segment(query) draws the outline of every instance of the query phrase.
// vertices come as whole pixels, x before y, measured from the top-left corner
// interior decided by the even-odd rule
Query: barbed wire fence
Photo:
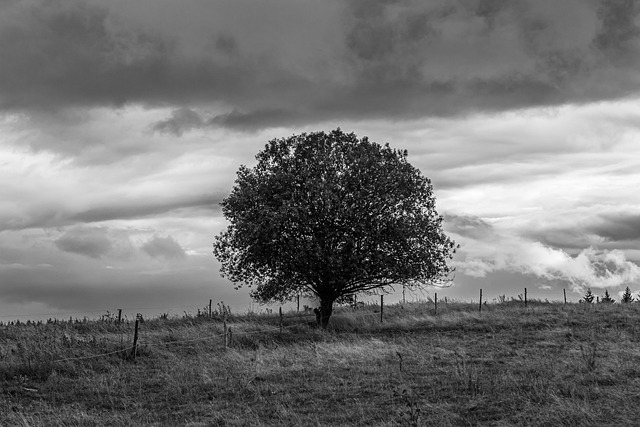
[[[117,310],[118,316],[109,310],[99,311],[77,311],[33,314],[12,314],[0,315],[0,326],[6,327],[19,325],[72,324],[94,322],[130,326],[135,317],[126,314],[144,310],[164,310],[159,316],[154,317],[150,320],[169,319],[168,313],[182,311],[181,319],[210,319],[223,324],[223,332],[217,332],[198,337],[156,342],[145,336],[139,336],[139,328],[144,319],[140,313],[136,313],[133,343],[114,350],[85,355],[58,358],[51,360],[53,364],[69,363],[117,355],[122,359],[130,358],[135,359],[138,349],[142,346],[147,349],[156,347],[185,346],[193,343],[218,340],[222,341],[225,349],[231,345],[232,336],[236,338],[258,334],[277,333],[318,323],[316,315],[307,305],[300,311],[299,302],[296,311],[291,310],[285,314],[281,307],[276,314],[273,309],[266,308],[263,312],[256,312],[254,304],[236,304],[232,306],[220,301],[214,306],[211,298],[208,305],[144,307],[125,307]],[[384,299],[381,295],[379,307],[372,301],[354,303],[351,307],[362,317],[379,316],[381,324],[384,320]],[[273,320],[275,324],[261,321],[259,330],[251,331],[237,331],[239,324],[227,323],[231,320],[246,317],[253,315],[259,316],[266,320]],[[507,300],[505,295],[498,295],[492,302],[498,304],[511,301],[521,303],[525,309],[533,302],[541,302],[541,300],[529,300],[526,287],[524,293]],[[450,303],[475,304],[475,301],[468,302],[453,300],[446,297],[440,301],[437,294],[424,300],[411,301],[407,304],[420,303],[430,303],[434,305],[433,314],[438,315],[438,303]],[[3,321],[4,318],[55,316],[44,321]],[[487,305],[487,301],[483,299],[482,289],[479,290],[478,312],[482,314],[482,307]],[[563,289],[563,299],[554,301],[558,303],[567,304],[566,290]],[[130,328],[117,330],[128,334],[132,332]],[[373,307],[373,311],[357,310],[364,307]],[[87,318],[87,313],[100,316],[92,319]],[[243,315],[237,310],[242,306],[246,310]],[[83,319],[73,318],[74,315],[84,315]],[[67,321],[56,316],[70,316]],[[400,305],[408,303],[401,301],[396,303]],[[284,318],[290,323],[284,325]],[[232,307],[237,313],[232,315]],[[232,327],[236,327],[236,331],[232,332]]]
[[[208,319],[224,323],[223,332],[219,332],[197,337],[159,342],[152,341],[150,337],[139,336],[139,327],[144,320],[140,313],[136,313],[133,343],[114,350],[68,357],[59,357],[50,361],[54,364],[70,363],[116,355],[123,359],[136,359],[137,349],[143,347],[147,349],[156,347],[183,346],[198,342],[221,340],[225,349],[229,347],[233,336],[237,338],[260,334],[277,333],[281,334],[285,331],[305,326],[315,325],[317,320],[315,313],[306,306],[300,312],[299,303],[297,311],[290,311],[285,315],[281,307],[276,314],[273,309],[266,309],[261,313],[255,313],[252,309],[255,304],[246,304],[241,306],[250,309],[248,313],[232,315],[231,307],[222,302],[218,303],[214,306],[211,299],[206,307],[185,306],[179,308],[193,309],[193,311],[183,310],[182,319]],[[11,326],[70,325],[85,323],[98,324],[102,323],[113,324],[120,326],[130,326],[133,319],[128,316],[122,317],[122,310],[133,311],[147,309],[176,310],[178,307],[130,307],[123,309],[117,309],[118,313],[117,317],[110,310],[100,311],[77,311],[18,315],[27,317],[52,315],[57,317],[47,319],[47,321],[16,321],[6,322],[0,321],[0,326],[7,328]],[[231,326],[238,326],[244,323],[227,325],[228,320],[247,317],[254,314],[263,320],[274,320],[273,324],[265,322],[260,322],[260,329],[252,331],[237,331],[233,332]],[[367,313],[359,313],[360,316],[378,316],[377,311]],[[0,315],[0,319],[15,318],[16,314]],[[131,334],[131,329],[119,328],[120,333]],[[90,319],[85,316],[92,313],[101,317]],[[147,320],[169,319],[162,315]],[[81,319],[73,318],[74,314],[86,315]],[[67,320],[63,320],[66,315],[71,317]],[[284,324],[285,318],[289,324]],[[242,305],[235,305],[236,309]]]
[[[207,304],[172,306],[119,307],[115,309],[63,311],[38,313],[16,313],[8,314],[0,312],[0,326],[12,322],[41,322],[64,321],[68,320],[74,322],[96,320],[117,320],[133,321],[141,315],[153,317],[195,317],[210,316],[214,314],[222,314],[221,311],[226,311],[229,315],[232,310],[234,314],[259,314],[270,315],[275,313],[278,306],[265,306],[257,303],[227,304],[222,301],[214,303],[215,299],[209,299]],[[464,301],[446,297],[438,299],[437,291],[433,295],[423,292],[419,293],[411,292],[412,301],[405,301],[404,292],[401,300],[391,303],[416,303],[427,302],[436,304],[440,302],[467,302],[474,303],[474,300]],[[354,300],[352,306],[365,304],[370,305],[377,305],[377,295],[366,301]],[[528,301],[527,287],[524,292],[517,295],[518,299],[526,305]],[[313,308],[305,305],[300,309],[300,301],[298,299],[296,312],[309,312]],[[493,302],[505,302],[507,296],[498,294],[493,298]],[[488,302],[481,289],[479,289],[480,295],[479,303],[484,305]],[[290,313],[295,309],[296,303],[287,304]],[[565,288],[563,294],[564,304],[568,302]],[[510,300],[517,300],[514,296]]]

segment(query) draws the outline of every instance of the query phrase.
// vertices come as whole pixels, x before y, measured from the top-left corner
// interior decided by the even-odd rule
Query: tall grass
[[[376,306],[337,309],[326,332],[313,327],[314,316],[287,312],[281,333],[278,316],[231,316],[226,319],[233,332],[232,346],[224,350],[222,319],[198,317],[149,319],[141,324],[139,352],[135,361],[126,356],[133,334],[131,323],[119,324],[98,322],[0,327],[0,426],[193,425],[422,425],[633,425],[638,417],[637,397],[640,393],[640,314],[635,304],[600,307],[529,302],[529,308],[507,301],[485,306],[480,314],[475,304],[439,304],[437,315],[431,303],[415,303],[385,307],[383,324]]]

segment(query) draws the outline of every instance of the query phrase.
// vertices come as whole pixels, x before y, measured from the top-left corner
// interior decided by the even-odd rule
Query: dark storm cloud
[[[172,116],[153,125],[155,130],[179,135],[185,131],[212,126],[252,129],[334,119],[374,118],[403,119],[432,115],[447,116],[475,112],[613,99],[638,94],[640,57],[639,7],[636,1],[529,0],[525,1],[482,0],[455,2],[441,0],[404,2],[384,0],[310,3],[279,0],[267,7],[250,2],[213,3],[144,1],[104,3],[74,0],[66,2],[3,2],[0,7],[0,107],[6,111],[53,110],[66,107],[115,106],[130,104],[175,106]],[[210,107],[220,112],[204,115],[197,108]]]
[[[638,75],[635,69],[639,58],[637,26],[634,20],[638,15],[638,9],[633,2],[603,2],[597,6],[584,2],[513,2],[491,1],[469,2],[415,2],[409,3],[389,1],[355,1],[351,3],[351,19],[346,38],[348,49],[359,65],[356,82],[346,94],[360,100],[374,114],[384,111],[387,116],[453,115],[466,112],[499,110],[542,105],[555,105],[568,102],[585,102],[637,93]],[[620,20],[626,30],[621,31],[617,25]],[[572,21],[573,30],[567,27],[568,20]],[[622,59],[612,67],[612,59]]]
[[[118,19],[107,9],[80,1],[64,2],[20,2],[0,5],[0,55],[3,65],[0,69],[0,107],[5,110],[54,109],[63,106],[117,106],[129,103],[152,104],[190,100],[223,98],[244,91],[238,84],[252,80],[245,73],[251,73],[249,69],[238,64],[225,65],[216,63],[204,55],[190,60],[183,58],[172,40],[163,39],[152,31],[145,32],[118,26]]]
[[[186,254],[183,248],[171,236],[163,237],[155,236],[141,247],[142,250],[150,256],[154,258],[165,258],[169,259],[174,258],[184,258]]]
[[[614,56],[623,61],[626,54],[637,49],[638,37],[640,34],[640,27],[636,21],[640,12],[640,4],[635,0],[618,0],[614,1],[605,1],[601,3],[597,13],[601,23],[601,29],[594,40],[594,45],[611,56]]]

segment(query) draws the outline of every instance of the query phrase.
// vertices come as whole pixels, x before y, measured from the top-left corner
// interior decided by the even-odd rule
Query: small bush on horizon
[[[605,294],[604,295],[600,301],[600,303],[610,304],[615,302],[616,301],[612,298],[611,297],[608,291],[609,290],[605,290]]]
[[[595,297],[592,292],[590,288],[588,288],[586,293],[583,298],[583,301],[590,304],[594,302],[593,301]]]

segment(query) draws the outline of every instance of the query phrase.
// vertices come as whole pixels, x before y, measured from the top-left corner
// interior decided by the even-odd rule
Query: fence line
[[[0,318],[11,318],[45,316],[63,316],[83,314],[92,314],[105,315],[108,313],[115,314],[119,310],[125,310],[129,311],[138,310],[164,310],[175,311],[176,313],[184,311],[187,309],[191,312],[204,309],[204,306],[198,305],[185,305],[183,306],[171,306],[149,307],[122,307],[118,308],[113,311],[108,309],[100,310],[88,310],[64,312],[46,313],[39,313],[21,314],[17,313],[0,315]],[[225,304],[226,307],[234,308],[241,307],[249,307],[254,304],[237,304],[231,305]]]
[[[205,336],[164,342],[149,342],[143,337],[141,337],[142,344],[139,344],[108,352],[83,356],[63,358],[52,360],[53,363],[77,361],[98,358],[120,353],[125,353],[143,345],[147,348],[173,345],[177,345],[205,341],[222,338],[226,339],[227,333],[223,332]],[[291,324],[284,326],[282,323],[283,316],[280,310],[279,322],[278,326],[266,324],[262,324],[260,330],[252,331],[234,332],[235,337],[246,336],[271,332],[278,332],[282,333],[282,329],[288,329],[309,324],[309,317],[314,315],[308,313],[289,316],[285,316],[288,320],[306,317],[305,321]],[[380,312],[368,312],[356,311],[361,317],[374,316],[382,318],[383,312],[383,299],[381,298]],[[436,299],[431,302],[437,305],[437,295]],[[374,303],[370,306],[375,307]],[[271,316],[277,316],[272,313]]]
[[[85,356],[69,357],[52,360],[52,363],[70,362],[100,358],[116,354],[125,354],[142,346],[146,348],[175,345],[182,346],[189,343],[200,342],[223,338],[225,339],[225,347],[226,349],[227,339],[231,333],[230,328],[226,332],[203,336],[163,342],[155,342],[147,341],[144,336],[141,336],[141,343],[137,343],[133,345],[116,350],[103,353],[86,355]],[[295,314],[284,317],[289,320],[301,318],[305,318],[305,321],[293,323],[285,326],[282,322],[283,318],[281,309],[279,315],[270,312],[270,316],[279,317],[279,321],[278,326],[262,323],[259,330],[238,332],[234,329],[234,337],[270,333],[282,333],[283,329],[289,329],[304,325],[315,323],[314,315],[306,311],[303,313]],[[382,318],[384,309],[383,298],[381,298],[380,311],[366,312],[356,310],[355,313],[361,317],[378,316]],[[430,300],[434,305],[437,314],[437,306],[438,298],[436,293],[435,300]],[[244,324],[242,322],[230,324],[234,326]],[[369,307],[376,307],[376,304],[368,304]],[[131,331],[121,331],[123,334]],[[566,296],[566,291],[562,291]],[[95,320],[99,323],[99,318]],[[203,317],[207,318],[206,313]],[[461,301],[453,301],[458,303]],[[470,304],[474,304],[472,300]],[[310,318],[313,319],[310,323]]]
[[[60,320],[65,321],[64,317],[72,315],[84,315],[89,314],[96,315],[100,317],[116,315],[120,310],[123,317],[128,317],[123,311],[144,310],[165,310],[172,311],[176,314],[184,313],[196,316],[196,312],[206,315],[208,310],[208,305],[200,304],[192,304],[194,305],[171,306],[139,307],[121,307],[114,310],[89,310],[51,313],[38,313],[24,314],[20,313],[8,314],[0,314],[0,319],[14,319],[19,320],[26,318],[35,322],[45,322],[49,319],[32,320],[32,318],[37,317],[51,316],[52,320]],[[212,310],[216,312],[220,304],[237,312],[239,308],[250,309],[245,314],[250,314],[252,310],[259,303],[227,304],[220,302],[216,308]],[[276,315],[275,308],[271,309],[265,306],[266,314]],[[487,302],[481,290],[479,305],[486,304]],[[428,300],[417,300],[412,302],[430,302],[438,304],[428,296]],[[528,294],[526,288],[524,288],[524,304],[527,305],[527,300]],[[563,290],[564,303],[567,304],[566,289]],[[378,304],[374,301],[369,301],[368,304],[374,306]],[[441,298],[441,301],[446,303],[447,297]],[[504,296],[499,294],[493,301]],[[463,303],[467,301],[449,300]],[[163,313],[154,315],[160,317]],[[436,292],[436,300],[436,302],[438,297]],[[511,297],[512,301],[516,298]]]
[[[69,361],[73,361],[89,359],[102,357],[114,354],[120,353],[131,350],[135,347],[131,346],[126,348],[113,351],[105,353],[95,354],[92,355],[75,357],[53,360],[52,363],[62,362]]]
[[[225,337],[223,332],[203,337],[193,338],[166,342],[146,343],[143,337],[141,340],[145,347],[156,347],[177,344],[189,343],[201,341],[205,341]],[[54,363],[60,362],[82,360],[103,357],[119,353],[123,353],[134,349],[134,346],[130,346],[125,348],[105,353],[96,354],[85,356],[58,359],[51,361]],[[264,325],[268,330],[267,331],[263,330],[244,332],[234,332],[234,336],[245,336],[259,334],[267,332],[277,332],[281,330],[281,327],[274,327],[270,325]],[[308,324],[310,322],[301,322],[290,325],[282,326],[282,329],[287,329]],[[377,315],[377,313],[366,313],[369,315]],[[136,345],[140,347],[140,342]]]
[[[34,313],[24,314],[20,313],[8,314],[0,314],[0,319],[9,318],[39,317],[46,316],[52,316],[59,319],[61,318],[56,316],[82,315],[92,314],[105,316],[108,313],[115,314],[119,310],[125,311],[142,310],[166,310],[178,313],[188,310],[190,314],[199,311],[204,312],[205,308],[208,310],[208,305],[196,304],[188,304],[190,305],[174,306],[137,307],[119,307],[112,311],[111,309],[93,310],[80,310],[64,312]],[[221,304],[236,311],[239,309],[251,309],[261,304],[258,303],[225,304],[223,300],[216,304]],[[217,307],[214,305],[212,310],[216,311]]]
[[[121,309],[125,317],[124,311],[145,310],[158,310],[163,309],[173,311],[177,314],[186,311],[183,309],[190,309],[189,314],[197,315],[194,313],[199,311],[206,314],[205,308],[209,309],[203,305],[186,305],[184,306],[143,307],[122,307],[114,309],[92,310],[72,311],[68,312],[46,313],[37,313],[23,314],[19,313],[9,314],[0,314],[1,319],[10,318],[14,318],[50,316],[57,316],[52,319],[66,320],[63,318],[70,315],[85,314],[93,314],[101,316],[105,316],[108,314],[115,316]],[[238,304],[227,304],[220,302],[225,307],[236,310],[240,307],[249,308],[256,305],[256,303]],[[217,307],[213,306],[212,310],[217,313]],[[274,310],[267,307],[265,310]],[[265,313],[275,315],[275,313],[270,313]],[[249,314],[249,312],[243,314]]]

